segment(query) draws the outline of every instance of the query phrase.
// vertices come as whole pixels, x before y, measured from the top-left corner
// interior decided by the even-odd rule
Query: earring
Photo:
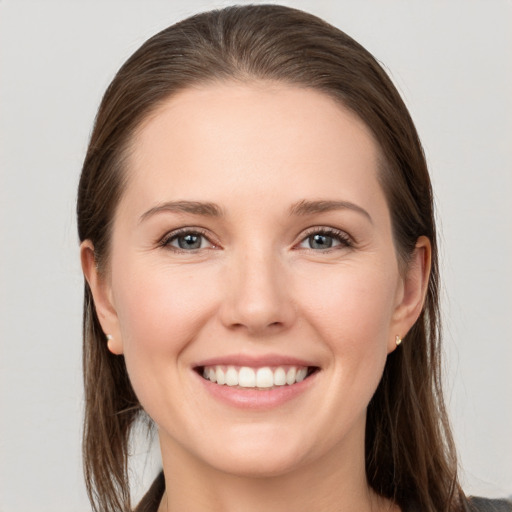
[[[123,348],[120,335],[116,340],[113,335],[109,334],[106,334],[107,346],[108,351],[117,356],[123,354]]]
[[[395,340],[396,346],[399,346],[401,344],[402,340],[399,335],[396,335]]]

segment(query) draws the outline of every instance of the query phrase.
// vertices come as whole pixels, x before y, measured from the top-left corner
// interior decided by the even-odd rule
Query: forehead
[[[332,195],[334,189],[354,194],[359,189],[360,200],[367,201],[370,195],[380,192],[377,178],[378,148],[367,126],[354,114],[326,94],[310,89],[275,83],[256,82],[247,84],[233,83],[218,83],[187,89],[168,99],[141,124],[133,140],[128,166],[128,193],[132,192],[131,201],[163,201],[194,195],[195,200],[219,200],[219,194],[227,197],[234,191],[254,197],[270,195],[286,201],[288,196],[315,195],[322,197]]]

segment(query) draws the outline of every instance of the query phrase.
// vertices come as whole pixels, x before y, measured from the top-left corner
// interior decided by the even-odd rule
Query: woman
[[[127,467],[129,434],[136,420],[148,418],[157,426],[164,470],[137,510],[258,510],[457,511],[510,506],[467,501],[457,481],[456,460],[440,387],[437,247],[430,182],[419,139],[409,115],[392,83],[371,55],[345,34],[311,15],[281,6],[246,6],[197,15],[161,32],[144,44],[122,67],[105,94],[96,121],[79,186],[78,219],[82,264],[86,278],[84,314],[84,363],[86,398],[84,445],[86,481],[95,511],[131,510]]]

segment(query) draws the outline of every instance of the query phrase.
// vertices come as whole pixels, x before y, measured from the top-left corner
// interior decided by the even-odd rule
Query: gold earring
[[[401,344],[402,340],[399,335],[396,335],[395,340],[396,346],[399,346]]]

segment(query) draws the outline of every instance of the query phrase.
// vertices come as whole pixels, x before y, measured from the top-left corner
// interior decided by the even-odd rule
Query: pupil
[[[320,234],[316,234],[310,237],[310,244],[311,248],[318,249],[323,249],[332,247],[333,242],[332,237],[326,235]]]
[[[195,249],[200,248],[201,244],[201,239],[200,235],[193,234],[189,234],[178,238],[178,244],[180,248],[185,249]]]

